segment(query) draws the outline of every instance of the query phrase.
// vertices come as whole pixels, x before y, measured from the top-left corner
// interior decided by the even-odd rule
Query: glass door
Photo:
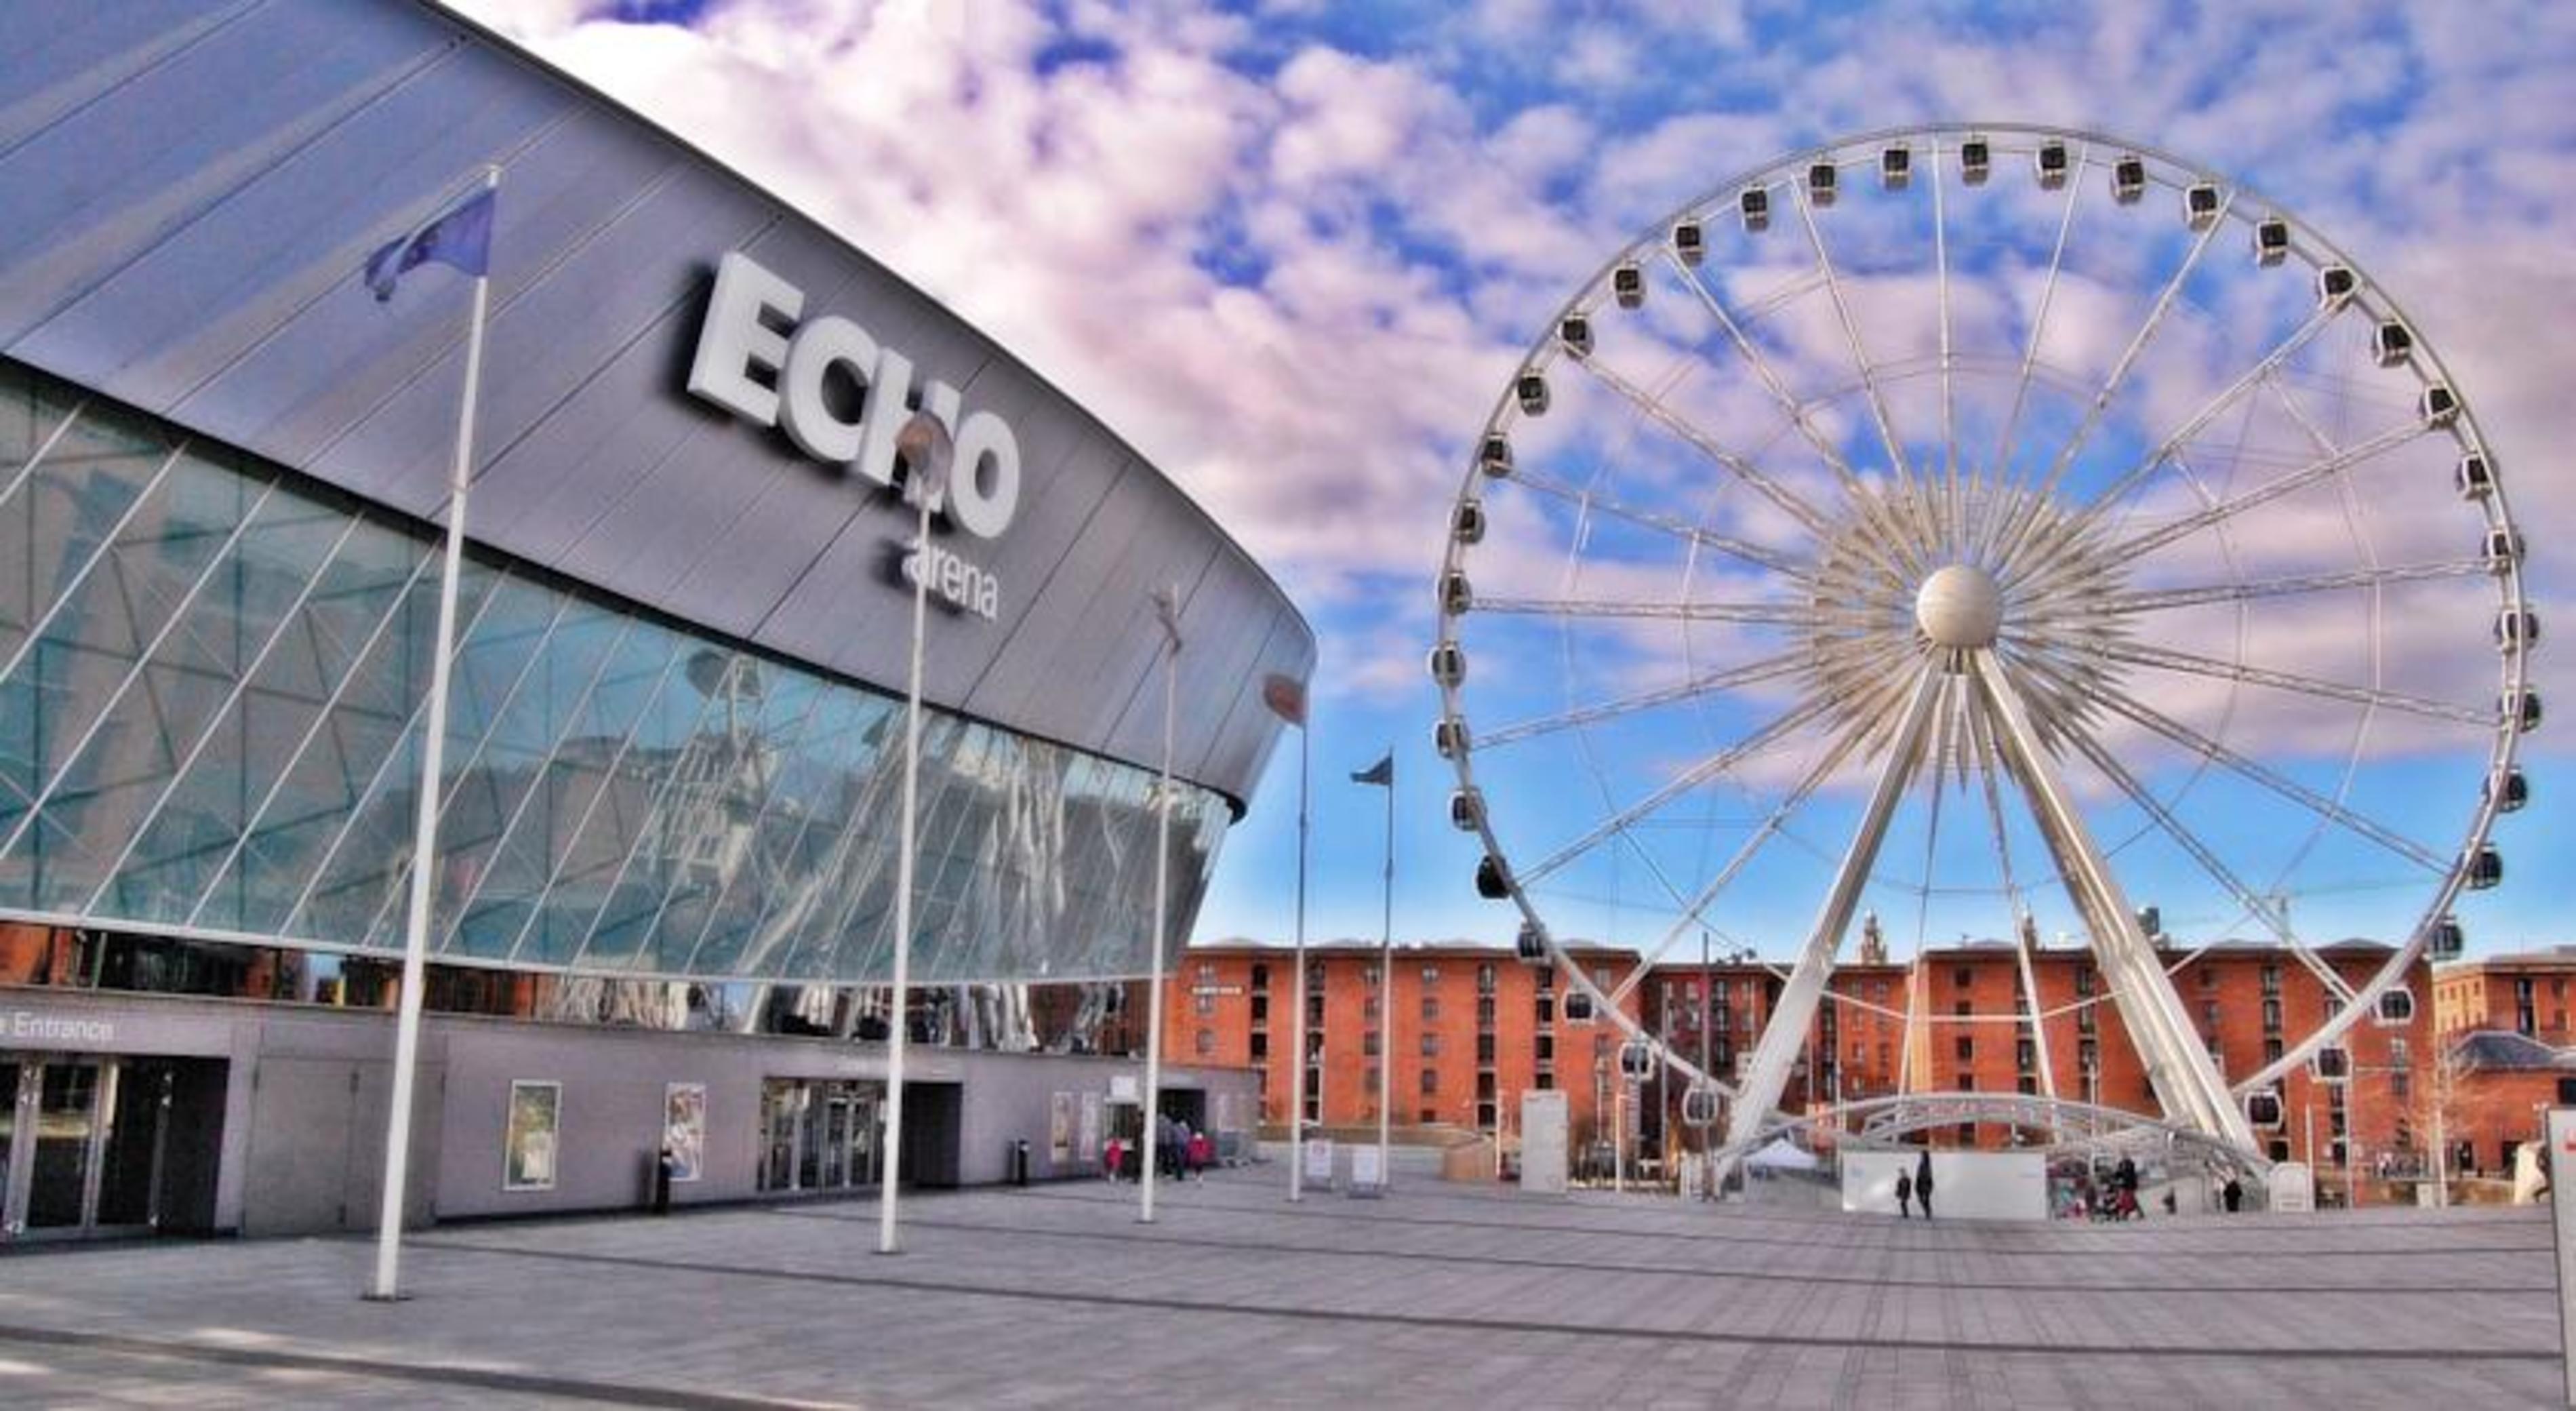
[[[22,1162],[16,1152],[16,1141],[21,1125],[19,1117],[20,1079],[23,1069],[17,1061],[0,1061],[0,1239],[16,1233],[18,1227],[14,1203],[14,1177]]]
[[[763,1086],[763,1128],[766,1146],[761,1171],[760,1190],[781,1191],[795,1189],[796,1159],[805,1091],[802,1084],[770,1079]]]
[[[850,1101],[834,1084],[824,1104],[823,1167],[819,1189],[839,1189],[848,1184],[851,1178],[847,1160]]]
[[[148,1228],[160,1225],[167,1131],[176,1075],[173,1066],[165,1061],[127,1059],[109,1067],[96,1206],[92,1224],[104,1228]]]
[[[31,1176],[23,1225],[30,1230],[78,1228],[86,1224],[91,1204],[103,1084],[103,1068],[95,1062],[51,1061],[36,1068],[37,1097]]]

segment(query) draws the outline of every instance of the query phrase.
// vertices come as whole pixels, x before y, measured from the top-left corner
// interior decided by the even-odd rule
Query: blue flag
[[[477,277],[488,273],[490,239],[497,192],[487,187],[407,236],[382,245],[369,256],[363,268],[363,280],[379,303],[390,302],[400,276],[427,262],[437,261]]]
[[[1392,787],[1394,770],[1391,752],[1367,770],[1353,773],[1350,777],[1353,783]]]

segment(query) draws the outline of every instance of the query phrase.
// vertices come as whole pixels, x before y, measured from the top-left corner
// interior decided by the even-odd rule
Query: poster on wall
[[[1082,1094],[1078,1153],[1081,1161],[1096,1163],[1101,1156],[1103,1100],[1099,1092],[1093,1091]]]
[[[512,1081],[505,1140],[505,1191],[545,1191],[555,1187],[561,1086],[555,1081],[517,1080]]]
[[[1067,1163],[1071,1158],[1075,1123],[1077,1119],[1076,1095],[1070,1092],[1057,1092],[1052,1095],[1050,1114],[1050,1155],[1053,1162],[1059,1164]]]
[[[698,1181],[702,1173],[705,1140],[706,1088],[703,1084],[673,1083],[666,1085],[665,1122],[663,1144],[671,1159],[671,1180],[675,1183]]]

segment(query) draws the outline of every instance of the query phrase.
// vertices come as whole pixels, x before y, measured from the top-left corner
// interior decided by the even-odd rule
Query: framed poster
[[[1060,1165],[1068,1162],[1071,1158],[1074,1126],[1076,1119],[1076,1095],[1070,1092],[1057,1092],[1052,1095],[1050,1114],[1050,1157],[1053,1162]]]
[[[698,1181],[702,1174],[705,1136],[706,1088],[704,1084],[674,1083],[666,1085],[664,1146],[671,1156],[671,1180],[675,1183]]]
[[[505,1139],[504,1191],[539,1191],[555,1188],[561,1088],[559,1081],[516,1080],[512,1081]]]

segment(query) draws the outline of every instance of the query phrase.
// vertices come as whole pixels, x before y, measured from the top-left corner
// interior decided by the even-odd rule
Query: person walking
[[[1933,1190],[1934,1180],[1930,1153],[1927,1148],[1919,1157],[1914,1179],[1915,1196],[1925,1218],[1929,1221],[1933,1215]]]
[[[2231,1173],[2222,1190],[2223,1203],[2227,1213],[2234,1214],[2240,1211],[2244,1196],[2244,1188],[2239,1178]]]
[[[1896,1182],[1896,1195],[1900,1208],[1900,1219],[1910,1219],[1913,1184],[1911,1177],[1901,1169]]]

